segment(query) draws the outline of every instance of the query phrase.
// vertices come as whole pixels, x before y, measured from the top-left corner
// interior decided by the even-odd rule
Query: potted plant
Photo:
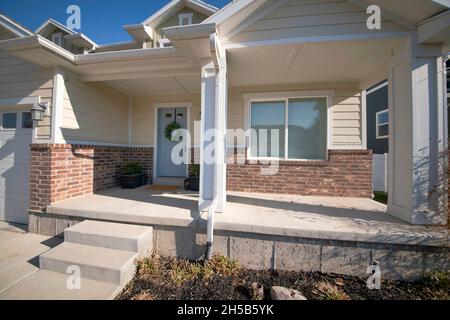
[[[128,163],[123,166],[120,178],[120,184],[122,188],[127,188],[132,189],[136,188],[145,184],[145,174],[143,168],[140,164],[136,163]]]
[[[184,186],[185,190],[195,191],[199,191],[199,183],[200,167],[197,163],[191,166],[190,174],[189,177],[184,180]]]

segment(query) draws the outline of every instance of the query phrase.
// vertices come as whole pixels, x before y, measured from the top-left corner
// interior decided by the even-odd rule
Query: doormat
[[[148,190],[167,191],[176,191],[181,187],[177,186],[172,186],[160,185],[155,184],[148,186],[147,189]]]

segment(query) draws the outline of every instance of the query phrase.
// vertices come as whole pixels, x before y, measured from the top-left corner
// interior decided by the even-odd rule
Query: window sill
[[[329,165],[329,160],[324,159],[316,160],[296,160],[276,159],[246,159],[245,165],[269,165],[275,163],[277,163],[282,166],[325,166]]]

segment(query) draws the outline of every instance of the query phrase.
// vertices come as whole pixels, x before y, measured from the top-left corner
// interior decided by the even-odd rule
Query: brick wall
[[[259,163],[252,163],[244,158],[246,153],[242,148],[232,154],[227,166],[227,190],[234,191],[290,194],[307,195],[335,196],[350,197],[372,197],[372,152],[368,150],[330,150],[328,160],[320,161],[280,161],[278,171],[273,175],[262,175],[261,168],[269,166]],[[244,161],[244,164],[235,164],[238,158]]]
[[[32,144],[31,149],[30,180],[30,211],[44,211],[47,205],[51,203],[91,193],[118,185],[121,168],[127,162],[138,162],[143,166],[148,180],[152,177],[153,148],[118,147],[58,144]]]

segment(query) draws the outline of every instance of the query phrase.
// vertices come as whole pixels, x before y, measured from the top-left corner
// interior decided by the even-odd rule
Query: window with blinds
[[[317,160],[326,159],[327,145],[327,98],[297,98],[278,101],[256,101],[251,102],[250,118],[251,125],[250,146],[250,156],[256,158],[276,158],[294,160]]]

